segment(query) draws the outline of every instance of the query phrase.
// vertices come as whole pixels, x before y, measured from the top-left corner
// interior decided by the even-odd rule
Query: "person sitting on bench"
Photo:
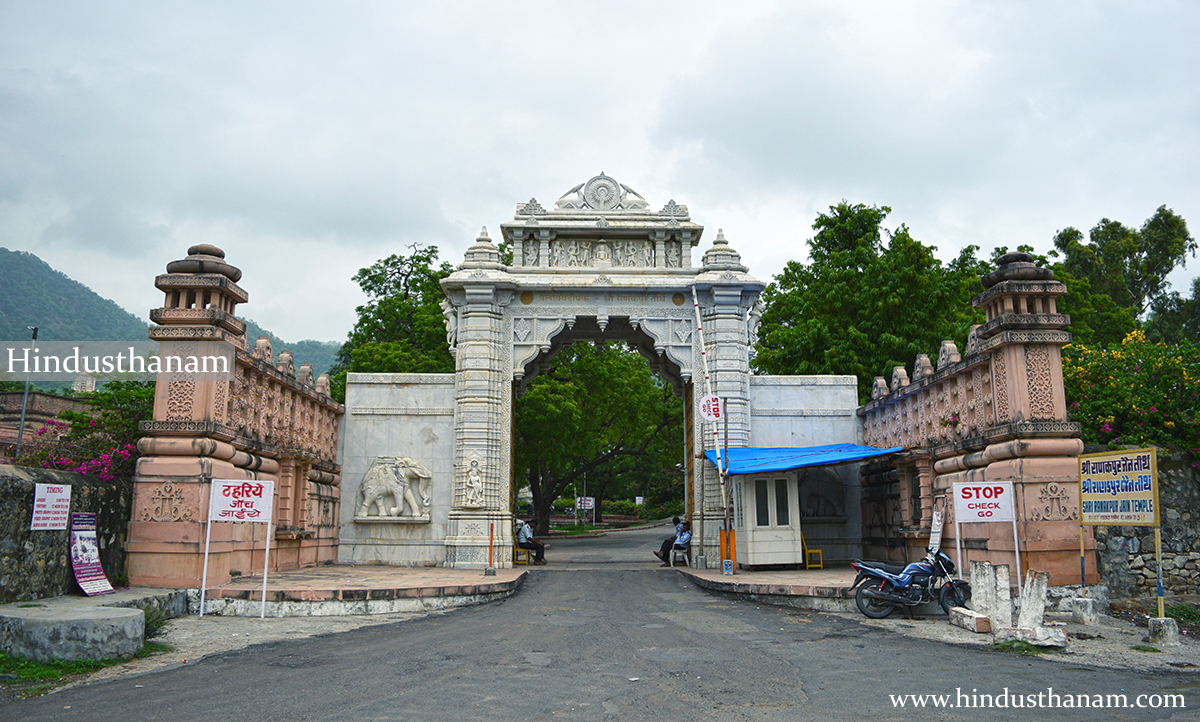
[[[659,559],[664,562],[663,566],[670,566],[670,557],[668,556],[673,548],[680,549],[686,549],[690,543],[692,535],[689,522],[685,521],[679,525],[679,530],[675,537],[665,539],[659,551],[654,552]]]
[[[545,546],[533,537],[530,525],[526,522],[522,522],[517,533],[517,546],[523,549],[529,550],[534,552],[534,557],[533,564],[538,565],[543,565],[546,563],[543,558]]]

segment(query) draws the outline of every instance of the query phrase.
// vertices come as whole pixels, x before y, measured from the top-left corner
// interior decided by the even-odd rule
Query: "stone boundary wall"
[[[97,512],[97,531],[102,565],[111,581],[126,574],[125,542],[131,506],[131,483],[128,479],[105,482],[68,472],[3,465],[0,469],[0,603],[32,600],[70,594],[82,594],[75,583],[69,557],[69,530],[30,531],[35,483],[71,485],[71,512]]]
[[[1200,471],[1193,467],[1194,457],[1184,452],[1159,447],[1157,459],[1162,547],[1163,583],[1166,594],[1200,594]],[[1157,573],[1153,527],[1098,526],[1093,528],[1097,545],[1098,568],[1113,597],[1156,595]],[[1104,451],[1105,447],[1089,445],[1085,453]]]

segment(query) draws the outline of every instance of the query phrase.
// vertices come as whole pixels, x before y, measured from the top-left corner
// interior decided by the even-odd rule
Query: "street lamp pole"
[[[15,458],[20,458],[24,430],[31,375],[31,368],[27,359],[26,366],[27,376],[24,388],[23,403],[20,418]],[[37,339],[38,332],[38,328],[33,326],[27,326],[27,329],[32,330],[32,335],[30,347],[32,353],[36,352],[34,345]]]

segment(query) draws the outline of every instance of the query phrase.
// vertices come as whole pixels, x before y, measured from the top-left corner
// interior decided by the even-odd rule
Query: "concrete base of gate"
[[[679,572],[690,578],[694,584],[709,591],[745,595],[754,600],[769,604],[822,611],[856,612],[857,608],[851,588],[857,573],[846,567],[819,570],[771,571],[739,571],[733,575],[723,575],[720,569],[698,569],[680,568]]]
[[[490,575],[483,569],[459,569],[439,567],[413,567],[386,565],[329,565],[268,575],[265,617],[364,615],[431,611],[498,601],[516,593],[526,577],[526,570],[496,569]],[[243,577],[205,591],[205,615],[257,617],[263,612],[262,577]],[[189,613],[198,615],[200,595],[198,590],[189,590]]]

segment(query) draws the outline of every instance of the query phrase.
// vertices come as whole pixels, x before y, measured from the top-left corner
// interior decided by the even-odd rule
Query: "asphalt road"
[[[187,667],[65,690],[44,697],[0,706],[0,720],[377,720],[830,720],[1117,720],[1200,719],[1191,709],[1009,709],[961,707],[915,709],[894,707],[891,695],[948,695],[950,705],[971,701],[971,694],[1039,695],[1112,695],[1124,692],[1132,705],[1139,695],[1182,695],[1190,708],[1200,702],[1200,674],[1144,674],[1078,667],[976,648],[961,648],[896,635],[860,624],[856,619],[766,606],[707,594],[668,569],[660,569],[650,553],[665,532],[660,529],[589,540],[552,540],[548,567],[534,568],[520,594],[506,601],[434,616],[294,642],[265,644],[209,658]]]

